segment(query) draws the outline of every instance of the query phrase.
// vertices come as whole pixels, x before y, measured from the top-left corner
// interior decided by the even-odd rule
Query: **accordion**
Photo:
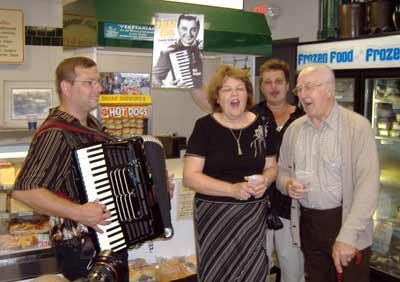
[[[153,136],[138,136],[122,141],[103,143],[81,148],[75,151],[75,156],[80,174],[82,183],[85,193],[83,201],[93,201],[97,199],[106,206],[107,210],[111,212],[110,224],[102,226],[103,233],[95,232],[95,244],[98,251],[109,249],[116,252],[146,241],[160,237],[169,238],[173,236],[170,212],[171,207],[168,189],[164,151],[161,142]]]
[[[170,59],[173,73],[175,77],[175,79],[180,79],[178,80],[182,81],[186,88],[192,88],[196,85],[194,85],[192,69],[191,55],[189,50],[185,49],[180,51],[174,52],[169,54]]]

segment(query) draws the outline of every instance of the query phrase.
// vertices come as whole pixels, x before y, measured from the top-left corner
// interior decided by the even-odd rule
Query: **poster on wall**
[[[202,54],[204,35],[204,15],[194,14],[175,14],[157,13],[155,16],[155,24],[153,54],[152,87],[179,88],[201,88],[202,84],[203,66]]]
[[[23,12],[21,10],[7,9],[0,9],[0,63],[7,64],[18,64],[23,63],[24,59],[24,47],[25,33]]]
[[[100,96],[99,100],[100,110],[100,117],[106,132],[117,137],[128,138],[135,135],[140,135],[147,134],[147,124],[149,116],[149,105],[151,105],[150,88],[150,74],[142,73],[102,72],[101,74],[101,82],[103,87],[103,91]]]

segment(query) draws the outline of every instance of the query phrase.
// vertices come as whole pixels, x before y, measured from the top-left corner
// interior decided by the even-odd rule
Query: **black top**
[[[276,187],[274,182],[267,191],[271,202],[271,209],[281,217],[288,219],[290,219],[291,198],[287,196],[282,194]],[[277,144],[277,148],[278,156],[284,133],[291,123],[298,118],[305,114],[301,108],[296,106],[295,110],[290,116],[288,120],[279,131],[276,132],[277,141],[276,139],[275,143]],[[269,117],[273,116],[273,114],[266,105],[266,101],[262,101],[253,107],[252,112],[262,115],[265,115]]]
[[[205,159],[203,173],[213,178],[232,183],[243,182],[245,176],[262,173],[265,166],[265,158],[276,154],[276,146],[274,142],[275,126],[274,120],[264,119],[259,115],[250,125],[241,129],[230,129],[221,124],[210,114],[197,120],[192,133],[188,141],[187,155],[197,156]],[[197,193],[196,197],[208,200],[230,202],[244,202],[228,197],[211,196]],[[239,139],[242,155],[238,155],[238,146],[233,134]],[[250,198],[249,201],[254,201],[254,198]]]

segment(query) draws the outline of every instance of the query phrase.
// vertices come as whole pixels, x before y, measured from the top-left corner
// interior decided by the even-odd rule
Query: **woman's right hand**
[[[241,183],[237,183],[233,184],[232,188],[233,194],[233,198],[237,199],[238,200],[248,200],[254,194],[254,190],[251,185],[247,182],[239,182]]]

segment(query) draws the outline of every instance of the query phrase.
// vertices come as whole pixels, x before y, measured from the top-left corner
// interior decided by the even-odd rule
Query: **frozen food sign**
[[[399,67],[400,61],[400,35],[396,35],[392,36],[365,39],[349,40],[325,43],[305,44],[297,46],[297,70],[301,70],[308,65],[313,64],[325,64],[329,66],[333,69],[353,69],[376,68],[384,68]]]

